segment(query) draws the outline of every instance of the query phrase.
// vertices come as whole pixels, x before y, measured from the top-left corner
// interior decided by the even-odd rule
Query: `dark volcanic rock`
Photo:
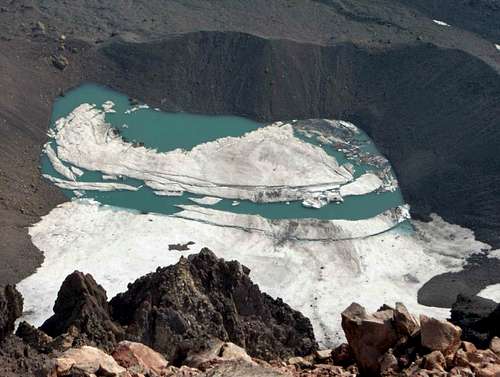
[[[1,341],[14,330],[15,320],[21,316],[23,307],[23,299],[20,293],[16,289],[13,285],[8,285],[4,287],[0,287],[0,341]]]
[[[19,325],[16,331],[16,336],[20,338],[27,344],[38,351],[44,353],[49,353],[52,348],[52,344],[53,339],[42,331],[24,321],[22,321]]]
[[[25,343],[20,338],[10,335],[0,343],[0,376],[5,377],[47,377],[47,374],[42,372],[48,365],[50,360],[48,356],[40,353]]]
[[[456,302],[453,304],[451,312],[451,322],[461,327],[463,332],[462,339],[473,343],[480,348],[487,348],[491,339],[495,336],[500,336],[500,305],[493,301],[476,296],[466,297],[468,296],[459,295]]]
[[[79,331],[79,339],[74,340],[77,343],[94,343],[107,350],[111,349],[121,337],[122,329],[111,321],[105,290],[95,282],[91,275],[75,271],[65,279],[58,293],[58,296],[54,306],[54,315],[43,324],[40,329],[49,335],[55,337],[63,334],[69,331],[72,326]]]
[[[148,274],[129,285],[128,291],[113,298],[110,303],[114,319],[127,328],[127,337],[146,344],[166,355],[167,359],[180,363],[189,351],[205,348],[211,337],[235,343],[245,348],[250,355],[268,360],[275,358],[309,354],[317,348],[312,327],[308,319],[298,312],[293,310],[280,299],[274,299],[262,292],[249,278],[249,269],[235,261],[227,262],[218,258],[209,250],[205,248],[198,254],[183,258],[175,265],[159,269],[154,273]]]

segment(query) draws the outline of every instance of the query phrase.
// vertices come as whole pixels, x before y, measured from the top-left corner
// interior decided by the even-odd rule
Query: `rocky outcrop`
[[[23,299],[20,293],[16,289],[13,285],[8,285],[4,287],[0,287],[0,342],[8,335],[14,330],[15,320],[21,316],[23,307]]]
[[[453,304],[451,312],[451,322],[461,327],[463,331],[463,339],[472,342],[481,347],[487,347],[494,336],[500,336],[500,305],[493,301],[476,296],[470,297],[459,295],[456,302]]]
[[[227,262],[217,258],[209,249],[204,249],[198,254],[183,258],[175,265],[159,269],[154,273],[145,276],[130,284],[128,290],[112,299],[110,303],[114,319],[126,328],[126,336],[130,339],[149,345],[175,363],[182,361],[188,353],[206,348],[213,337],[232,342],[246,349],[251,356],[267,359],[280,358],[296,355],[305,355],[313,352],[317,348],[311,324],[308,319],[292,309],[280,299],[274,299],[262,292],[249,278],[249,269],[235,261]]]
[[[78,333],[74,340],[75,344],[96,344],[105,349],[111,350],[121,337],[123,330],[112,321],[110,314],[105,290],[95,282],[91,275],[75,271],[65,279],[59,291],[57,299],[54,306],[54,315],[43,324],[40,329],[52,337],[56,337],[68,332],[72,328]]]
[[[367,376],[493,376],[500,375],[500,357],[496,354],[497,342],[493,340],[490,349],[480,350],[473,344],[459,339],[462,332],[460,328],[447,321],[431,318],[421,315],[419,324],[401,303],[397,305],[395,310],[385,305],[378,311],[369,315],[364,308],[357,304],[353,304],[342,313],[343,327],[361,373]]]

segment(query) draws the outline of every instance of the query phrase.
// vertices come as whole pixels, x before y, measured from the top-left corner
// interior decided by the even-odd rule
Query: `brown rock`
[[[424,360],[423,365],[424,369],[431,370],[437,370],[444,371],[446,367],[446,361],[444,355],[439,351],[434,351],[424,356]]]
[[[449,375],[451,377],[473,377],[475,376],[471,369],[469,368],[459,367],[455,367],[450,370]]]
[[[334,365],[347,366],[351,365],[355,362],[353,353],[351,348],[348,343],[343,343],[332,351],[332,358]]]
[[[297,366],[301,368],[308,368],[312,367],[312,363],[305,358],[303,357],[293,357],[289,359],[288,360],[288,364]]]
[[[223,342],[217,339],[213,339],[207,348],[201,352],[196,353],[190,352],[184,362],[184,364],[190,367],[204,370],[213,365],[225,361],[231,361],[236,360],[252,364],[254,363],[251,358],[244,349],[230,342]]]
[[[97,348],[86,346],[82,346],[84,347],[76,349],[74,348],[63,353],[63,355],[55,360],[54,368],[58,375],[64,375],[68,373],[79,372],[77,371],[89,374],[95,374],[99,371],[100,375],[112,377],[126,377],[126,370],[117,363],[113,358]]]
[[[412,336],[415,332],[419,330],[419,324],[417,320],[407,309],[402,303],[396,303],[396,306],[394,310],[394,325],[399,335],[407,337]]]
[[[67,58],[63,55],[52,55],[51,60],[52,60],[52,64],[58,69],[62,71],[63,70],[69,65],[69,62]]]
[[[380,366],[380,372],[386,374],[392,371],[397,371],[398,369],[398,361],[396,357],[394,355],[391,349],[385,353],[379,360]]]
[[[473,352],[477,351],[477,347],[472,343],[466,341],[462,341],[462,346],[461,344],[462,349],[466,352]]]
[[[490,342],[489,348],[496,354],[500,356],[500,338],[496,337],[493,337]]]
[[[424,315],[420,315],[421,337],[422,346],[434,351],[441,351],[444,355],[456,352],[460,346],[461,342],[460,338],[461,334],[461,329],[447,321],[430,318]]]
[[[500,377],[500,364],[488,364],[488,365],[482,368],[475,371],[475,373],[476,377]]]
[[[369,375],[378,375],[380,371],[379,359],[386,353],[388,349],[393,347],[398,340],[396,330],[393,325],[393,310],[388,310],[380,311],[373,314],[367,314],[365,309],[358,304],[352,303],[342,314],[342,326],[349,344],[353,351],[361,373]]]
[[[331,358],[332,356],[332,350],[330,349],[327,349],[323,350],[317,350],[315,353],[315,359],[318,361],[322,362]]]
[[[117,346],[113,352],[112,355],[119,365],[127,369],[132,368],[136,372],[147,374],[152,374],[154,373],[159,375],[167,368],[168,363],[162,355],[148,347],[140,343],[126,341],[122,341]]]

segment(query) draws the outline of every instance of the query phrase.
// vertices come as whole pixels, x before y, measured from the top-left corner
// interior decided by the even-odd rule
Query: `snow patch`
[[[450,27],[450,25],[443,21],[433,19],[435,20],[432,21],[438,25],[443,26]]]
[[[218,203],[223,199],[221,198],[206,196],[207,197],[199,198],[189,197],[188,199],[193,202],[198,204],[205,205],[214,205]]]
[[[403,301],[411,311],[444,318],[450,313],[447,309],[431,308],[419,305],[416,299],[418,290],[429,278],[454,268],[459,269],[464,265],[463,257],[483,244],[461,238],[465,229],[448,224],[436,216],[430,224],[415,222],[418,232],[413,234],[394,227],[408,215],[402,207],[369,219],[356,221],[307,219],[293,220],[268,220],[259,216],[234,214],[196,206],[181,206],[182,211],[173,215],[145,214],[113,208],[90,200],[75,200],[58,206],[29,230],[34,245],[44,252],[44,262],[37,272],[17,285],[25,299],[26,320],[38,326],[52,314],[52,306],[64,277],[76,269],[90,274],[107,290],[109,298],[125,290],[129,282],[162,266],[176,263],[179,257],[193,252],[169,252],[164,245],[194,241],[200,247],[208,247],[220,257],[230,260],[236,259],[250,268],[252,280],[273,297],[279,297],[311,319],[317,337],[323,346],[332,346],[344,340],[339,313],[354,301],[366,306],[368,311],[374,311],[384,302]],[[456,233],[456,237],[449,237],[450,232]]]
[[[487,287],[478,293],[477,295],[484,298],[492,300],[498,303],[500,302],[500,284],[495,284]]]

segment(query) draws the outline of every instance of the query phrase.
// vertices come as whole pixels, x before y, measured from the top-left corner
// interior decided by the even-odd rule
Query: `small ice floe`
[[[108,100],[109,101],[104,102],[102,106],[103,109],[105,113],[117,113],[115,112],[117,111],[112,108],[116,105],[112,101]]]
[[[142,105],[135,106],[131,108],[126,110],[125,113],[125,114],[129,114],[139,110],[142,109],[148,109],[149,107],[149,105],[145,104],[140,104]]]
[[[76,196],[74,197],[80,198],[84,196],[84,192],[83,191],[75,190],[74,189],[73,194]]]
[[[103,174],[102,177],[103,180],[116,180],[119,178],[115,175],[107,175]]]
[[[495,44],[495,48],[500,51],[500,44]]]
[[[437,24],[438,25],[443,26],[450,27],[450,25],[443,21],[433,19],[433,22]]]
[[[70,166],[71,171],[76,175],[74,176],[78,176],[79,177],[83,175],[85,173],[82,170],[75,166]]]
[[[233,206],[237,206],[241,203],[240,202],[235,200],[230,204]]]
[[[288,201],[287,200],[286,205],[290,205],[290,202]]]
[[[158,112],[161,111],[159,108],[154,108],[154,110]]]
[[[214,205],[221,201],[223,199],[222,198],[207,196],[205,197],[199,198],[189,197],[188,199],[193,202],[198,204],[205,205]]]
[[[154,191],[154,194],[160,196],[182,196],[184,193],[184,191],[180,190],[158,190]]]
[[[314,193],[302,201],[302,205],[307,208],[311,208],[318,209],[323,207],[327,205],[328,204],[328,200],[327,195],[326,195],[322,193]]]
[[[126,124],[124,124],[123,123],[122,128],[128,128],[130,127]]]

